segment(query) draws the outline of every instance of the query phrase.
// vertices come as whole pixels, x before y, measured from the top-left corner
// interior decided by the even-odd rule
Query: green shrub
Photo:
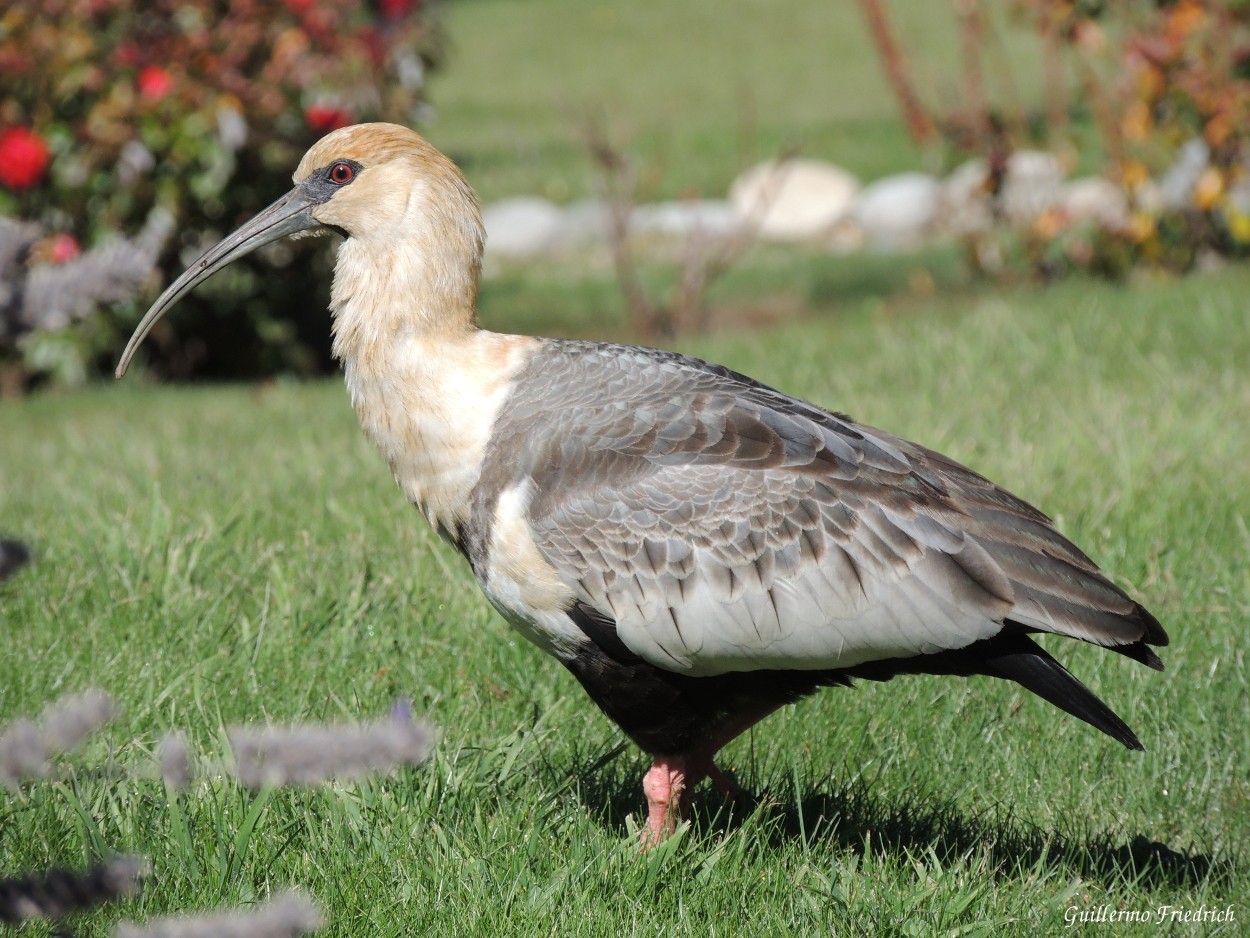
[[[158,205],[174,215],[179,233],[166,245],[159,264],[165,281],[179,273],[198,252],[289,188],[289,175],[304,150],[319,136],[343,124],[373,119],[415,124],[424,116],[424,74],[438,62],[441,41],[435,19],[421,0],[150,0],[11,0],[0,17],[0,214],[40,223],[48,232],[71,236],[86,249],[114,237],[135,234]],[[236,376],[313,371],[329,363],[325,302],[331,264],[328,256],[291,274],[295,251],[329,251],[326,241],[308,246],[279,245],[253,265],[241,264],[182,302],[179,311],[152,335],[152,366],[171,376]],[[56,334],[74,358],[98,368],[111,362],[150,293]],[[20,340],[5,353],[11,362],[29,346]]]

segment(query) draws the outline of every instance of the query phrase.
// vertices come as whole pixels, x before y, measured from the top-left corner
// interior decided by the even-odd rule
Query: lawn
[[[628,4],[589,3],[584,0],[462,0],[446,7],[451,47],[446,70],[432,75],[431,90],[438,117],[423,132],[465,167],[483,198],[491,200],[528,192],[563,201],[588,194],[593,183],[582,130],[588,118],[608,128],[617,142],[646,163],[653,196],[702,195],[721,198],[736,174],[752,163],[789,149],[838,163],[867,179],[918,168],[921,156],[910,144],[887,83],[875,59],[856,3],[818,0],[751,0],[728,5],[718,0],[637,0]],[[900,43],[910,52],[915,81],[924,99],[942,114],[955,107],[960,93],[958,38],[949,4],[920,0],[892,0]],[[992,8],[987,20],[993,27],[986,68],[993,99],[1005,107],[1040,106],[1042,73],[1037,43],[1021,23]]]
[[[1250,440],[1241,429],[1250,406],[1250,340],[1244,327],[1248,273],[1232,269],[1218,275],[1125,288],[1077,280],[1046,291],[978,292],[897,309],[866,299],[766,333],[724,332],[683,347],[953,453],[1055,513],[1061,526],[1156,611],[1173,638],[1163,675],[1071,642],[1050,645],[1138,730],[1149,752],[1130,753],[1039,701],[988,679],[916,678],[825,694],[778,714],[727,750],[726,761],[756,801],[729,812],[707,791],[691,829],[656,853],[640,858],[629,832],[645,762],[592,707],[567,673],[512,634],[479,596],[466,570],[402,501],[381,462],[362,440],[338,382],[188,389],[120,385],[38,397],[2,407],[4,529],[34,544],[36,563],[0,588],[0,719],[33,712],[59,693],[96,684],[120,700],[124,714],[53,783],[32,785],[0,802],[0,869],[84,863],[105,847],[154,857],[157,876],[140,898],[96,919],[247,901],[283,885],[302,885],[329,908],[332,934],[605,934],[954,933],[1058,931],[1067,908],[1235,905],[1247,911],[1248,688],[1242,644],[1250,584]],[[360,786],[247,795],[217,775],[176,796],[153,777],[152,747],[167,729],[182,728],[210,764],[231,722],[379,716],[402,695],[441,727],[433,764]]]
[[[569,674],[509,630],[480,595],[466,568],[405,502],[357,428],[340,381],[181,388],[127,381],[0,403],[0,534],[30,542],[35,562],[0,588],[0,726],[70,691],[100,686],[120,702],[119,717],[48,781],[0,793],[0,876],[59,864],[82,867],[109,850],[150,856],[155,874],[140,896],[81,919],[75,934],[103,936],[114,921],[252,902],[291,885],[313,894],[330,916],[324,935],[1048,935],[1065,930],[1065,916],[1110,909],[1236,908],[1230,926],[1137,925],[1139,934],[1241,934],[1250,915],[1250,690],[1243,645],[1250,605],[1250,390],[1249,269],[1121,285],[1076,278],[1050,288],[1001,290],[969,282],[954,251],[838,259],[759,247],[713,291],[721,328],[678,346],[958,457],[1053,514],[1061,528],[1157,614],[1173,638],[1162,675],[1073,641],[1047,645],[1137,730],[1148,750],[1135,754],[1003,681],[917,677],[829,692],[778,713],[726,749],[724,761],[750,796],[732,809],[702,790],[691,827],[644,857],[633,836],[646,762],[592,706]],[[449,8],[456,57],[433,90],[442,115],[428,136],[455,154],[488,199],[527,191],[572,199],[588,186],[569,111],[599,107],[646,151],[664,156],[669,189],[721,192],[742,162],[797,134],[809,150],[872,176],[916,166],[850,4],[744,2],[734,18],[710,0],[618,6],[562,0],[464,0]],[[404,696],[440,729],[431,764],[359,784],[245,793],[221,771],[226,727],[238,723],[378,717]],[[627,339],[620,295],[602,273],[549,266],[507,271],[483,285],[482,320],[492,328]],[[186,732],[204,777],[179,794],[158,780],[153,750],[169,729]],[[928,31],[936,4],[898,2],[907,32],[935,61],[953,38]],[[759,36],[776,37],[786,56],[761,51]]]

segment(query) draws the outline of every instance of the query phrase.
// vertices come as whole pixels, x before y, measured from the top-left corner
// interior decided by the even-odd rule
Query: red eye
[[[344,162],[337,162],[329,169],[329,177],[330,181],[338,185],[344,185],[350,182],[354,178],[355,170],[351,164]]]

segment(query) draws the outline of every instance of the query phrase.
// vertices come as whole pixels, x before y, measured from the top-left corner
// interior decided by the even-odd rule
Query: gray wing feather
[[[650,663],[698,675],[761,668],[825,669],[959,648],[997,634],[1007,620],[1108,645],[1141,640],[1135,605],[1035,509],[950,459],[793,399],[717,367],[650,350],[554,342],[537,357],[498,420],[494,451],[509,457],[483,469],[484,493],[526,481],[534,483],[529,521],[538,550],[582,601],[612,616],[623,644]]]

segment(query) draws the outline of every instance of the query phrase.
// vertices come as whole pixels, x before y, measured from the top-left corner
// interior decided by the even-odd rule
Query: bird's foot
[[[728,802],[734,802],[741,794],[740,789],[729,775],[717,767],[710,756],[683,757],[679,756],[660,756],[653,760],[652,767],[643,778],[643,787],[648,803],[648,818],[646,828],[643,833],[644,849],[649,849],[675,832],[679,823],[686,818],[693,789],[705,778],[710,779]]]
[[[684,816],[688,800],[688,785],[686,760],[681,757],[658,757],[653,760],[652,767],[643,778],[643,787],[648,803],[648,816],[646,828],[643,832],[643,850],[650,849],[675,832],[677,825]]]

